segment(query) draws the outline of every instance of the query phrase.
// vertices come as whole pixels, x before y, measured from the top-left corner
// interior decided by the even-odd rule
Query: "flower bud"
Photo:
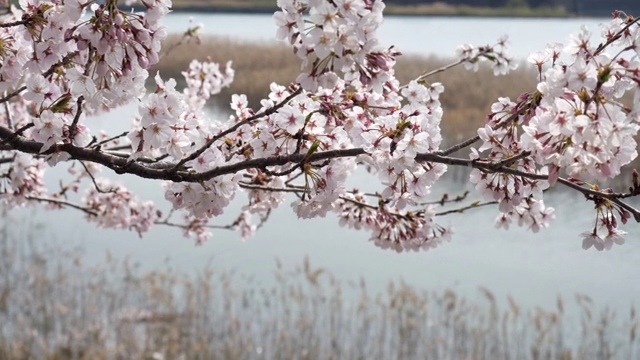
[[[115,15],[114,20],[115,24],[119,27],[124,23],[124,18],[121,12],[119,12]]]

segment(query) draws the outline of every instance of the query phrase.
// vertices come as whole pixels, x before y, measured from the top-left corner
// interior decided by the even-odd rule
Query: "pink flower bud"
[[[140,67],[144,69],[148,69],[149,67],[149,62],[148,58],[144,55],[139,55],[138,58],[138,63]]]
[[[118,12],[114,18],[115,25],[116,24],[119,28],[124,22],[124,18],[121,12]]]
[[[109,68],[106,62],[102,61],[99,61],[96,65],[96,73],[100,76],[105,76],[107,73],[109,69]]]

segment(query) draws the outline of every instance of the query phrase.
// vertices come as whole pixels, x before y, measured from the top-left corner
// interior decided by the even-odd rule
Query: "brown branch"
[[[14,157],[10,157],[8,158],[0,158],[0,164],[10,163],[14,161],[15,159]]]
[[[25,19],[7,23],[0,23],[0,28],[7,28],[16,26],[25,25],[29,23],[33,19],[27,18]]]
[[[523,152],[517,155],[511,157],[505,158],[502,160],[498,162],[493,163],[491,167],[495,169],[499,169],[503,167],[508,167],[513,164],[520,160],[521,160],[531,155],[532,154],[528,151],[523,151]]]
[[[603,192],[583,187],[575,183],[563,178],[558,178],[558,182],[559,182],[566,186],[576,190],[584,194],[606,199],[614,203],[624,209],[628,211],[633,215],[635,220],[640,223],[640,210],[639,210],[624,202],[619,198],[621,194]]]
[[[480,140],[480,137],[476,135],[477,136],[475,136],[455,145],[450,147],[450,148],[440,151],[436,153],[445,156],[449,155],[469,146],[473,145],[476,142]]]

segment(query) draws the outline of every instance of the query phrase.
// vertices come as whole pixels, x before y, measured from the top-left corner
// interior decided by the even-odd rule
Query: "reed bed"
[[[62,250],[45,245],[45,241],[4,228],[0,232],[0,359],[317,359],[638,359],[638,317],[634,309],[619,314],[607,309],[599,311],[587,296],[578,295],[574,306],[559,298],[554,309],[523,309],[514,299],[498,300],[489,289],[480,288],[477,297],[467,299],[450,290],[430,291],[416,288],[400,281],[390,281],[384,292],[371,291],[364,280],[353,282],[337,278],[326,269],[314,266],[307,260],[293,270],[276,263],[272,283],[258,283],[252,278],[218,268],[214,264],[191,276],[167,269],[143,271],[129,261],[106,256],[103,263],[84,263],[82,250]]]

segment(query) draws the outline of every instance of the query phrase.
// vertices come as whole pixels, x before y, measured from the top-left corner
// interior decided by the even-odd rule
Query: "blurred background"
[[[242,241],[234,231],[215,231],[212,239],[198,247],[176,229],[156,227],[140,239],[134,232],[98,229],[73,210],[51,211],[38,207],[9,211],[2,218],[3,239],[0,260],[0,358],[145,358],[154,359],[273,358],[605,358],[638,359],[636,306],[640,305],[640,226],[627,224],[627,243],[605,252],[582,251],[580,234],[593,226],[594,207],[578,194],[557,190],[546,195],[546,202],[557,209],[551,227],[535,234],[514,224],[508,231],[493,228],[498,209],[487,207],[437,219],[439,224],[454,226],[453,241],[427,252],[398,254],[377,248],[368,239],[370,234],[340,228],[335,215],[322,219],[298,220],[286,201],[252,239]],[[474,73],[457,67],[433,79],[445,84],[443,129],[447,145],[474,135],[498,96],[516,97],[536,87],[536,70],[525,61],[530,52],[541,50],[550,42],[565,42],[585,24],[595,37],[614,9],[640,14],[640,5],[634,1],[553,0],[549,1],[386,1],[388,15],[380,29],[381,43],[404,52],[396,68],[401,83],[452,61],[458,44],[493,45],[502,35],[509,35],[510,52],[521,66],[507,76],[495,77],[487,66]],[[184,1],[174,1],[174,11],[165,20],[169,34],[167,47],[178,42],[186,27],[204,23],[200,42],[190,41],[168,54],[150,73],[178,79],[192,58],[232,61],[237,74],[233,86],[212,100],[208,110],[212,117],[228,117],[230,94],[245,93],[254,108],[268,93],[271,81],[286,85],[297,78],[300,63],[288,47],[275,41],[275,27],[272,17],[275,1]],[[118,133],[126,130],[137,109],[134,104],[91,120],[91,127]],[[434,200],[471,190],[469,202],[481,199],[466,183],[466,172],[453,168],[433,193]],[[154,200],[167,212],[160,182],[103,174],[128,185],[141,198]],[[242,205],[243,193],[238,194],[235,201],[216,222],[223,225],[232,221]],[[350,178],[350,186],[364,188],[371,183],[367,174],[359,171]],[[46,179],[52,186],[66,173],[63,165],[48,171]],[[631,175],[614,185],[624,190]]]

